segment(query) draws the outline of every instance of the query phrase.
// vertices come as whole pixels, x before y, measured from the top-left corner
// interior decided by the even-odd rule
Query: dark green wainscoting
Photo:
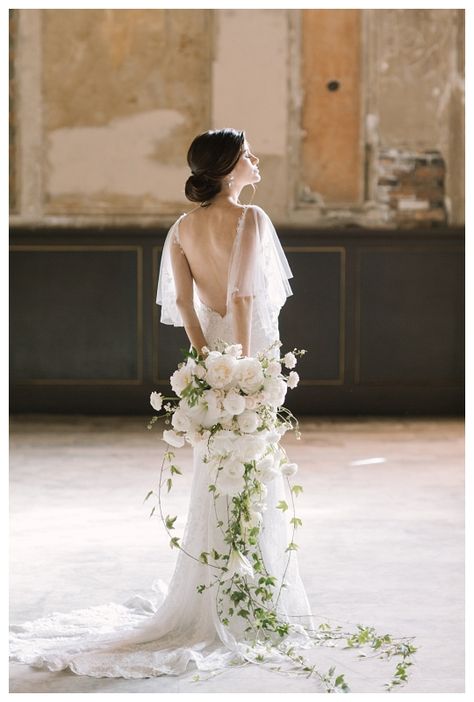
[[[279,318],[283,352],[304,347],[308,353],[298,361],[299,385],[288,392],[285,405],[296,414],[352,415],[357,414],[464,414],[464,229],[444,228],[409,230],[366,230],[358,228],[315,230],[278,227],[278,233],[295,277],[290,280],[294,294],[288,298]],[[155,297],[161,250],[167,232],[164,228],[15,229],[10,233],[10,406],[12,412],[141,414],[153,416],[148,397],[153,389],[171,395],[168,378],[189,345],[184,329],[160,324]]]

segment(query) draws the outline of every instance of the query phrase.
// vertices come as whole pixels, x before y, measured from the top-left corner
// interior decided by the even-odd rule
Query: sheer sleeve
[[[288,280],[293,275],[284,252],[270,218],[261,207],[253,205],[246,207],[243,217],[242,226],[238,228],[237,237],[230,261],[227,300],[228,310],[234,296],[252,296],[254,300],[254,308],[258,307],[261,322],[266,329],[270,330],[288,296],[293,294]]]
[[[185,214],[184,212],[175,222],[168,231],[163,247],[160,266],[157,288],[156,303],[161,305],[161,315],[160,319],[161,323],[176,326],[185,326],[176,303],[176,288],[172,264],[171,247],[175,245],[180,246],[178,224],[180,220]]]

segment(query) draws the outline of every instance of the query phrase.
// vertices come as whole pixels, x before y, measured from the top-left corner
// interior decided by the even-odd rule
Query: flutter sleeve
[[[171,246],[175,245],[180,246],[179,241],[179,231],[178,226],[180,219],[185,215],[183,214],[174,223],[169,230],[165,239],[162,252],[157,288],[156,303],[161,305],[161,314],[160,319],[161,323],[171,325],[184,327],[182,318],[176,303],[176,289],[171,258]]]
[[[227,300],[228,310],[234,296],[253,296],[254,304],[258,308],[261,322],[269,332],[273,327],[279,312],[287,297],[293,294],[288,280],[293,275],[284,252],[270,218],[261,207],[253,205],[247,207],[243,217],[243,222],[237,233],[237,237],[230,261]]]

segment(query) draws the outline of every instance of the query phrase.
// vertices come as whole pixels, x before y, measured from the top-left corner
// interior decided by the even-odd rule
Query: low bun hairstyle
[[[211,130],[198,135],[192,142],[187,154],[187,162],[192,172],[185,184],[185,196],[189,201],[201,203],[202,208],[210,205],[212,199],[221,191],[223,178],[233,170],[241,155],[245,141],[245,132],[229,128],[218,130]]]

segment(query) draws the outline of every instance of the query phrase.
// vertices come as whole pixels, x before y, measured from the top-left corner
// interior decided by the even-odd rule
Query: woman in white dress
[[[239,563],[240,587],[249,593],[249,611],[243,616],[232,597],[225,571],[216,589],[215,570],[199,558],[200,554],[226,552],[222,534],[229,519],[227,495],[213,496],[209,490],[210,476],[206,460],[206,441],[193,444],[193,475],[187,520],[169,587],[160,590],[160,580],[153,584],[154,600],[132,595],[124,604],[111,603],[66,613],[53,613],[47,617],[11,627],[10,659],[54,671],[68,668],[80,676],[138,678],[185,673],[191,661],[199,670],[216,671],[231,666],[255,663],[290,672],[314,672],[328,691],[347,691],[344,675],[336,675],[333,668],[325,675],[295,659],[291,652],[305,649],[343,635],[326,624],[316,627],[300,575],[295,551],[287,548],[291,538],[290,519],[278,505],[289,499],[289,484],[278,470],[266,482],[257,541],[251,546],[263,565],[263,574],[273,582],[265,584],[270,599],[260,602],[251,599],[254,575],[248,561]],[[278,315],[287,297],[293,293],[287,280],[293,276],[271,220],[261,207],[239,203],[242,188],[259,182],[258,158],[253,154],[243,132],[225,129],[205,132],[194,139],[187,154],[192,173],[185,185],[186,198],[200,205],[188,214],[182,214],[169,229],[162,252],[156,300],[161,306],[161,323],[184,327],[192,348],[204,359],[223,342],[242,345],[243,355],[254,357],[271,347],[276,360],[280,357]],[[372,629],[360,634],[382,654],[392,641],[378,640]],[[255,624],[263,613],[266,623],[264,646],[255,646]],[[404,667],[396,673],[398,685],[406,672]],[[225,527],[219,529],[218,514]]]
[[[287,280],[293,276],[271,221],[261,207],[241,205],[238,198],[243,187],[259,182],[258,159],[251,151],[243,132],[227,129],[200,134],[189,147],[188,162],[193,172],[186,184],[186,197],[201,204],[187,215],[181,215],[168,231],[162,254],[156,300],[161,306],[161,322],[184,327],[191,344],[204,356],[222,341],[242,344],[242,354],[253,357],[279,339],[278,313],[288,295],[293,294]],[[144,602],[142,598],[132,597],[122,605],[112,604],[60,614],[11,627],[11,659],[51,670],[69,669],[82,676],[134,678],[183,673],[191,660],[202,670],[217,669],[255,659],[257,653],[246,644],[243,617],[234,617],[224,626],[218,613],[215,589],[198,592],[198,584],[210,584],[211,568],[184,553],[199,554],[221,545],[209,483],[209,474],[203,461],[203,443],[193,448],[193,479],[186,525],[174,572],[163,600]],[[308,600],[298,570],[296,553],[284,553],[290,539],[289,518],[275,505],[287,497],[282,474],[267,484],[267,503],[258,544],[267,572],[276,579],[276,608],[282,620],[296,623],[286,638],[303,647],[312,645],[306,630],[313,626]],[[286,659],[275,650],[272,661]],[[273,351],[279,357],[278,344]]]

